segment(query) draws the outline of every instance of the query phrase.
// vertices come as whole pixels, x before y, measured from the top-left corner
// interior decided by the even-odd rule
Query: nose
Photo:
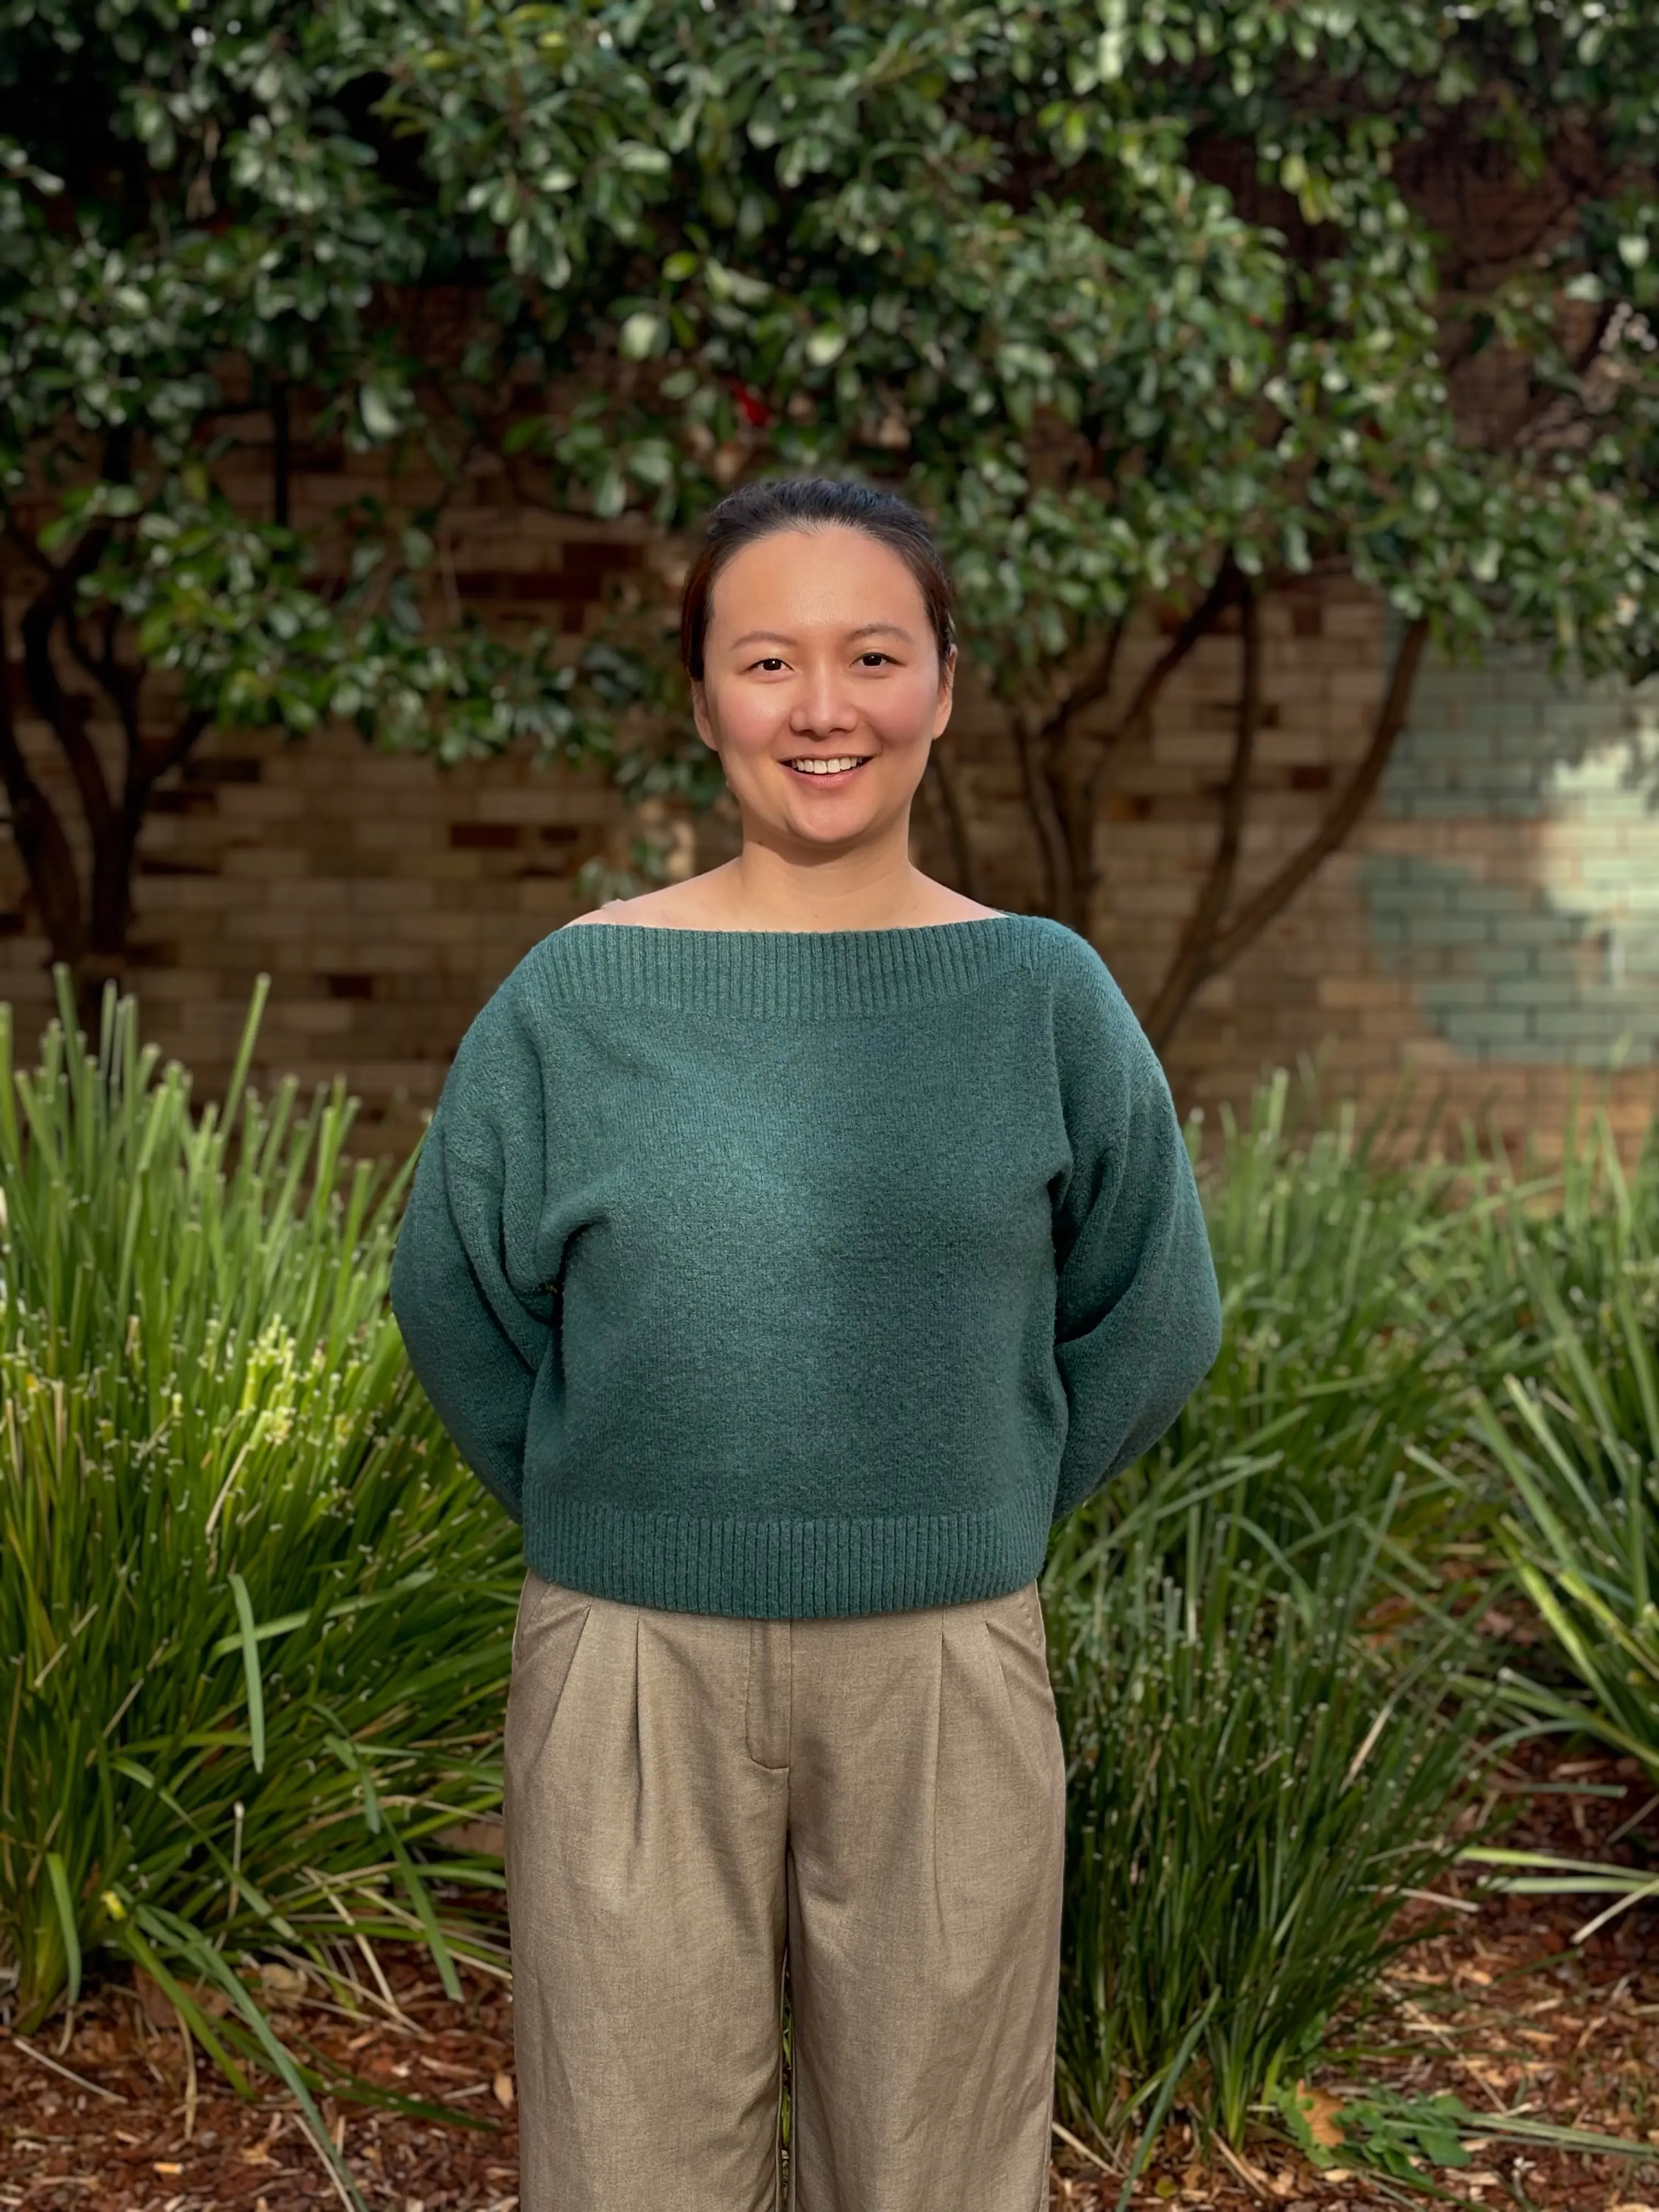
[[[832,657],[808,665],[791,708],[790,727],[795,734],[827,736],[848,732],[857,726],[858,711],[847,684],[845,673]]]

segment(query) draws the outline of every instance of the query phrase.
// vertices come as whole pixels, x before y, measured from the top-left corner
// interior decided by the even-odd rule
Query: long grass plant
[[[266,984],[256,988],[225,1101],[191,1115],[186,1071],[139,1042],[136,1004],[106,990],[96,1049],[76,1029],[67,969],[58,969],[58,1008],[33,1072],[13,1068],[10,1008],[0,1005],[0,1923],[15,2026],[25,2033],[78,1991],[100,1954],[143,1968],[239,2087],[250,2063],[274,2069],[306,2098],[323,2077],[274,2035],[257,1967],[283,1960],[345,2001],[397,2010],[375,1946],[389,1937],[424,1944],[444,1984],[459,1996],[458,1958],[505,1975],[498,1921],[476,1908],[501,1881],[500,1861],[444,1845],[444,1833],[500,1805],[499,1725],[518,1573],[515,1533],[460,1465],[409,1370],[385,1290],[406,1175],[347,1154],[355,1105],[337,1082],[301,1112],[292,1077],[263,1101],[246,1080]]]

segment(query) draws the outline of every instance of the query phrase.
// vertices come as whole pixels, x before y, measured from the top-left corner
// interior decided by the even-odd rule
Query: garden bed
[[[1504,2111],[1655,2142],[1654,2163],[1494,2141],[1477,2144],[1473,2166],[1431,2177],[1456,2200],[1597,2212],[1659,2204],[1659,1911],[1638,1905],[1577,1946],[1571,1937],[1601,1900],[1508,1896],[1453,1915],[1451,1926],[1402,1954],[1385,1979],[1383,2002],[1316,2085],[1338,2100],[1351,2082],[1418,2100],[1449,2091],[1474,2111]],[[245,2105],[198,2060],[192,2115],[183,2040],[158,1994],[107,1982],[77,2006],[66,2045],[57,2024],[21,2045],[7,2033],[0,2043],[0,2212],[302,2212],[338,2199],[289,2094],[270,2087]],[[478,2124],[442,2124],[326,2099],[321,2106],[369,2204],[411,2212],[512,2212],[518,2200],[510,2000],[498,1980],[463,1966],[464,2002],[449,2001],[418,1947],[386,1946],[380,1956],[403,2019],[347,2017],[338,2008],[304,2001],[276,2014],[283,2028],[398,2093],[446,2103]],[[1509,1771],[1522,1800],[1511,1844],[1627,1864],[1659,1856],[1659,1812],[1651,1809],[1614,1843],[1650,1793],[1617,1761],[1532,1746]],[[1194,2160],[1184,2124],[1175,2122],[1133,2194],[1136,2206],[1382,2208],[1406,2193],[1360,2171],[1323,2172],[1265,2134],[1237,2161]],[[1053,2204],[1081,2212],[1115,2205],[1121,2185],[1057,2142]],[[1431,1906],[1412,1905],[1413,1921],[1433,1919]]]
[[[1346,1109],[1296,1133],[1276,1077],[1206,1179],[1227,1323],[1223,1356],[1160,1443],[1054,1532],[1042,1577],[1050,1668],[1070,1774],[1054,2200],[1087,2212],[1116,2204],[1121,2157],[1150,2122],[1158,2136],[1136,2203],[1382,2205],[1424,2184],[1486,2204],[1659,2207],[1659,1965],[1654,1902],[1620,1911],[1603,1869],[1659,1865],[1659,1133],[1632,1179],[1599,1121],[1547,1193],[1509,1183],[1499,1161],[1389,1167]],[[522,1566],[512,1524],[458,1459],[410,1376],[385,1301],[398,1191],[351,1165],[339,1096],[298,1121],[293,1083],[198,1130],[177,1062],[153,1085],[128,1006],[94,1062],[46,1038],[22,1125],[0,1118],[0,1195],[6,1206],[0,1390],[7,1403],[0,1647],[17,1670],[1,1758],[13,1846],[0,1865],[0,2212],[198,2212],[334,2204],[507,2212],[517,2200],[511,2021],[499,1846],[500,1730]],[[1522,1847],[1587,1863],[1600,1894],[1474,1898],[1474,1854]],[[239,2100],[234,2068],[259,2059],[264,2006],[289,2048]],[[1401,1898],[1419,1940],[1395,1952]]]

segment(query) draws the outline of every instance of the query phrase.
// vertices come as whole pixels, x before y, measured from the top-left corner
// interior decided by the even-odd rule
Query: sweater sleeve
[[[540,1057],[527,1015],[522,971],[514,971],[474,1020],[459,1048],[422,1142],[398,1232],[390,1280],[391,1301],[411,1365],[463,1459],[515,1522],[522,1523],[524,1450],[531,1401],[543,1364],[554,1346],[556,1292],[544,1279],[538,1230],[544,1208],[544,1103]]]
[[[1221,1310],[1217,1281],[1194,1171],[1167,1082],[1152,1048],[1097,952],[1080,937],[1059,986],[1055,1011],[1057,1063],[1073,1164],[1055,1187],[1053,1217],[1057,1273],[1055,1356],[1070,1411],[1052,1518],[1057,1522],[1159,1439],[1214,1361],[1221,1343]]]

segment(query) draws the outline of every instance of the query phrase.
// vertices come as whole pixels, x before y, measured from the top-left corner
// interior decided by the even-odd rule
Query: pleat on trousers
[[[785,2212],[780,2188],[781,1997],[786,1968],[793,2039],[788,2212],[1039,2212],[1048,2198],[1063,1869],[1065,1770],[1036,1583],[985,1601],[860,1617],[775,1621],[674,1613],[592,1597],[531,1573],[520,1594],[506,1725],[506,1846],[524,2212]]]

